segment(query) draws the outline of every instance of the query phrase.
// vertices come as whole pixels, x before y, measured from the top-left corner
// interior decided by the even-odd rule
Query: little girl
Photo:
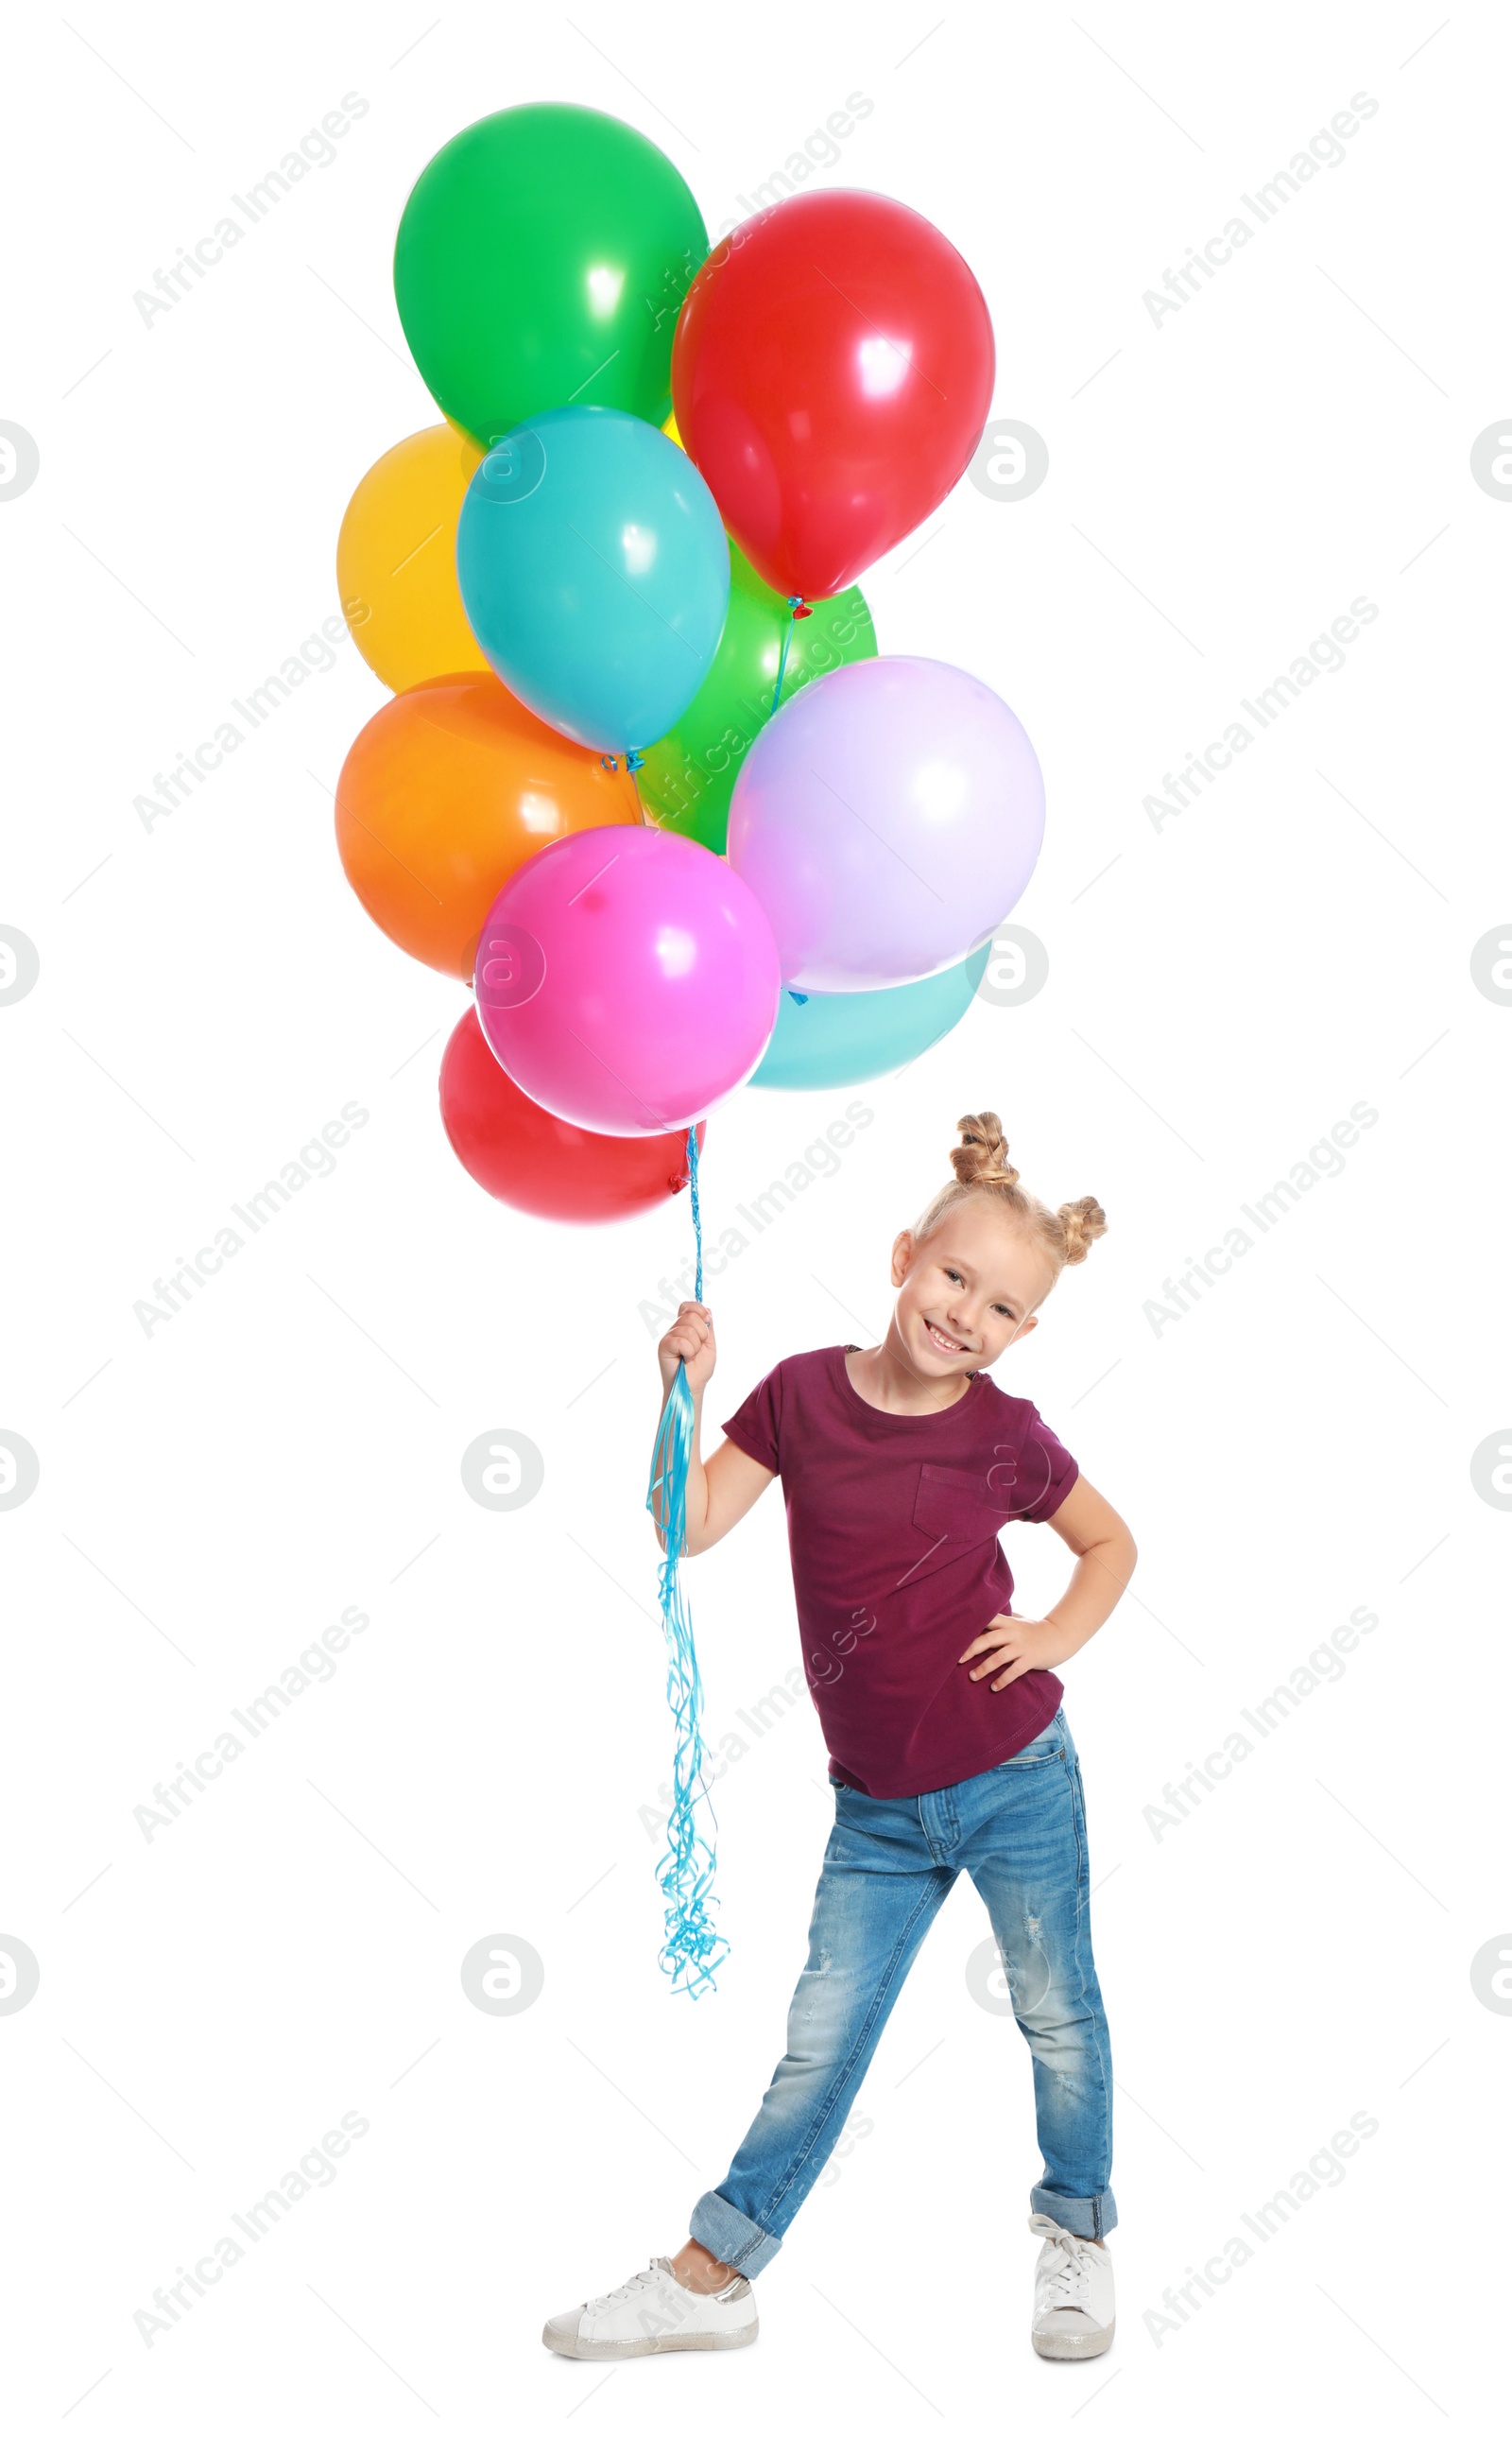
[[[783,2057],[722,2183],[697,2200],[682,2250],[545,2325],[547,2346],[579,2360],[745,2345],[758,2331],[751,2280],[769,2264],[837,2142],[897,1993],[929,1928],[963,1868],[985,1901],[1017,2022],[1031,2051],[1043,2177],[1031,2193],[1030,2229],[1041,2236],[1030,2333],[1036,2353],[1062,2360],[1102,2355],[1113,2334],[1110,2049],[1089,1936],[1086,1833],[1081,1772],[1054,1672],[1106,1621],[1130,1579],[1137,1552],[1129,1531],[1028,1400],[1006,1395],[985,1375],[1008,1346],[1030,1332],[1063,1267],[1080,1264],[1107,1223],[1092,1196],[1051,1210],[1020,1185],[995,1113],[962,1118],[948,1183],[893,1246],[894,1313],[882,1345],[804,1352],[777,1363],[725,1425],[725,1439],[705,1464],[699,1455],[703,1397],[717,1359],[710,1309],[686,1302],[658,1349],[665,1398],[682,1360],[696,1403],[686,1503],[686,1551],[694,1555],[724,1537],[781,1474],[807,1679],[827,1740],[835,1809]],[[1067,1590],[1041,1621],[1011,1614],[1013,1581],[997,1536],[1008,1521],[1051,1522],[1077,1560]]]

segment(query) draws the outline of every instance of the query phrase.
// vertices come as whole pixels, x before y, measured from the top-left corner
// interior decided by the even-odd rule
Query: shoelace
[[[619,2287],[595,2297],[583,2306],[596,2310],[617,2305],[631,2298],[637,2292],[655,2283],[659,2272],[657,2264],[653,2259],[647,2270],[640,2271]]]
[[[1029,2218],[1030,2229],[1055,2245],[1061,2255],[1053,2268],[1041,2269],[1038,2289],[1050,2307],[1080,2307],[1086,2295],[1088,2282],[1088,2253],[1094,2245],[1037,2212]]]

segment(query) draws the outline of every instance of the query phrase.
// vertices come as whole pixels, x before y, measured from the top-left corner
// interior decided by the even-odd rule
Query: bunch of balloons
[[[501,1201],[555,1219],[607,1220],[661,1200],[687,1181],[687,1131],[746,1082],[796,1090],[860,1081],[915,1057],[965,1013],[993,933],[1026,886],[1041,843],[1044,800],[1035,755],[1012,710],[974,676],[930,658],[881,657],[857,578],[937,507],[966,467],[990,409],[995,350],[985,301],[965,261],[930,222],[894,200],[855,190],[800,193],[757,214],[710,251],[697,204],[675,167],[637,131],[587,108],[530,104],[485,116],[442,147],[404,207],[393,257],[397,307],[416,365],[445,420],[391,448],[359,482],[341,524],[337,562],[343,610],[363,657],[394,693],[356,739],[337,786],[337,840],[346,874],[366,910],[398,946],[475,989],[441,1061],[442,1117],[463,1166]]]

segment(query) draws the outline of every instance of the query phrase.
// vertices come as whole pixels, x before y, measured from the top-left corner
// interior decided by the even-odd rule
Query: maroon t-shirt
[[[1018,1752],[1052,1720],[1063,1688],[1051,1672],[1032,1670],[1000,1693],[956,1662],[979,1631],[1010,1607],[1014,1582],[997,1536],[1009,1520],[1048,1520],[1079,1477],[1077,1464],[1029,1401],[1006,1395],[982,1373],[952,1407],[918,1416],[877,1410],[852,1385],[841,1346],[800,1354],[777,1363],[723,1427],[732,1443],[782,1479],[806,1675],[827,1740],[832,1774],[878,1799],[923,1795],[982,1772]]]

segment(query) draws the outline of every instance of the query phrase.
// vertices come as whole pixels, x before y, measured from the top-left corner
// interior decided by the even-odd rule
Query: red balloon
[[[527,1096],[502,1069],[483,1037],[475,1007],[468,1008],[451,1035],[441,1064],[440,1092],[443,1121],[452,1148],[471,1177],[495,1198],[530,1215],[575,1223],[601,1223],[622,1218],[667,1200],[688,1184],[685,1134],[612,1138],[588,1131],[548,1113]],[[697,1137],[702,1151],[704,1129],[700,1125]]]
[[[964,258],[928,219],[887,197],[852,190],[793,195],[745,222],[712,251],[688,289],[673,342],[672,384],[676,423],[684,447],[710,486],[726,525],[766,582],[783,594],[817,599],[839,593],[929,515],[962,476],[990,412],[996,360],[991,322],[982,290]]]

